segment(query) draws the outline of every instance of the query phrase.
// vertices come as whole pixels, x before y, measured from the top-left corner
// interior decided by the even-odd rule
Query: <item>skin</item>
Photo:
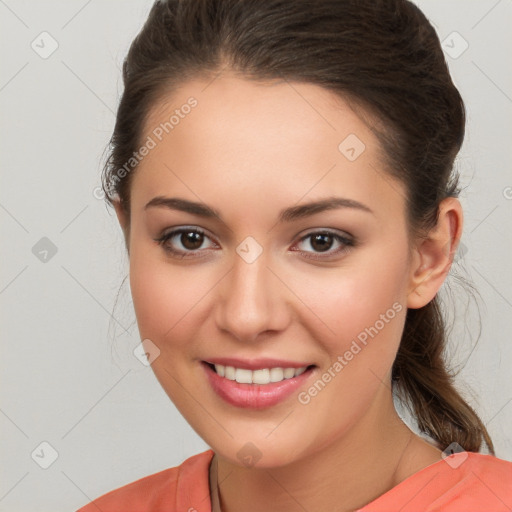
[[[212,81],[197,79],[183,85],[151,109],[142,140],[193,95],[199,103],[140,163],[133,177],[129,218],[116,203],[116,211],[126,238],[130,259],[130,283],[141,339],[150,339],[161,352],[151,365],[164,390],[197,433],[214,449],[218,465],[222,511],[354,510],[376,498],[417,471],[441,459],[439,450],[411,432],[398,417],[391,398],[390,373],[399,345],[407,308],[421,308],[434,297],[444,281],[463,229],[460,202],[450,197],[441,203],[438,225],[423,238],[409,239],[403,185],[385,172],[377,138],[343,100],[314,84],[258,83],[226,73]],[[350,346],[359,333],[376,322],[396,302],[403,308],[306,406],[297,401],[297,393],[272,408],[257,411],[233,407],[214,394],[199,362],[212,357],[275,357],[318,365],[300,391],[307,390]],[[172,257],[154,240],[165,232],[183,226],[201,228],[208,235],[193,258]],[[290,222],[278,223],[281,209],[333,196],[344,197],[365,204],[373,213],[351,208],[332,209]],[[162,207],[143,208],[155,196],[177,197],[204,203],[219,211],[223,221]],[[334,239],[327,254],[302,236],[324,230],[354,236],[357,245],[335,255],[340,244]],[[353,163],[339,151],[338,146],[350,134],[356,134],[367,148]],[[264,250],[254,262],[248,264],[235,250],[250,235]],[[246,467],[236,453],[250,441],[261,455],[253,467]],[[187,251],[177,235],[169,245]]]

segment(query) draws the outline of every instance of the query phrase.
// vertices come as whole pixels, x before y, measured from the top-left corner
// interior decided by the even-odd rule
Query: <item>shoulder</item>
[[[467,457],[468,464],[466,470],[481,473],[494,472],[498,473],[502,472],[510,478],[512,475],[512,462],[504,460],[494,456],[477,453],[473,453],[463,452]]]
[[[484,504],[494,503],[502,498],[507,504],[506,510],[510,510],[512,506],[512,462],[501,459],[494,456],[475,453],[461,452],[463,453],[451,455],[444,460],[442,475],[446,478],[455,483],[461,488],[465,488],[469,495],[479,499]]]
[[[491,512],[510,511],[512,507],[512,463],[490,455],[468,452],[461,452],[449,456],[421,470],[363,508],[360,512],[381,512],[389,510],[399,509],[403,512],[409,512],[421,510],[431,512],[439,511],[446,512]]]
[[[125,512],[130,509],[139,512],[171,512],[175,510],[192,511],[200,512],[210,510],[208,473],[209,465],[214,453],[212,449],[192,456],[179,465],[142,478],[103,495],[81,508],[77,512]]]

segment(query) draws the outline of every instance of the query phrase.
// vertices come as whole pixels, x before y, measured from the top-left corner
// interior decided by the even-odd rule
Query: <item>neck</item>
[[[219,498],[222,512],[257,512],[261,511],[300,512],[307,510],[333,510],[349,512],[362,507],[386,492],[406,478],[440,458],[440,451],[413,434],[396,413],[390,393],[387,402],[379,406],[377,413],[369,414],[348,432],[327,446],[301,459],[282,467],[262,468],[246,468],[233,464],[219,455],[215,455],[217,465]]]

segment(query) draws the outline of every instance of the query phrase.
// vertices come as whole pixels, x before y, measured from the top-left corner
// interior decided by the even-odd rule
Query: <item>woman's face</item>
[[[261,467],[284,465],[344,439],[390,403],[389,374],[400,341],[411,286],[409,250],[403,186],[384,172],[376,137],[345,103],[319,86],[284,82],[265,85],[225,75],[210,81],[190,81],[151,111],[142,140],[148,150],[140,150],[140,162],[132,181],[129,236],[130,282],[139,329],[158,380],[187,421],[214,450],[239,465],[250,458]],[[241,370],[225,370],[235,381],[215,373],[206,363],[218,362]],[[304,368],[309,368],[296,378],[293,370],[281,371],[275,368]],[[328,200],[340,201],[329,208],[321,207]],[[302,207],[318,202],[320,207],[306,209]],[[204,208],[183,208],[195,202]],[[247,383],[254,378],[257,382],[276,381],[268,384]],[[162,244],[156,241],[170,234]]]

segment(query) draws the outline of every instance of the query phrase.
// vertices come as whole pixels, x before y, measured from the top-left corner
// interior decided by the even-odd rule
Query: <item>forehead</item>
[[[234,202],[234,195],[243,196],[245,205],[253,201],[261,207],[261,197],[281,204],[297,202],[302,198],[313,199],[337,192],[346,197],[367,202],[379,198],[383,200],[398,189],[396,184],[389,188],[389,176],[385,176],[378,140],[363,120],[352,110],[347,102],[333,93],[314,84],[280,81],[256,82],[229,75],[187,82],[152,107],[145,124],[142,141],[152,140],[155,145],[139,165],[132,184],[132,203],[170,192],[211,199],[210,203]]]
[[[376,141],[374,135],[343,99],[331,92],[314,84],[283,81],[253,81],[229,74],[211,79],[196,80],[185,83],[151,108],[143,132],[159,138],[173,139],[176,145],[183,143],[199,145],[207,152],[222,145],[224,153],[231,158],[235,155],[238,147],[253,148],[259,152],[277,158],[286,153],[288,157],[294,148],[298,158],[319,150],[338,156],[339,150],[338,145],[347,135],[356,134],[370,146],[375,146]]]

